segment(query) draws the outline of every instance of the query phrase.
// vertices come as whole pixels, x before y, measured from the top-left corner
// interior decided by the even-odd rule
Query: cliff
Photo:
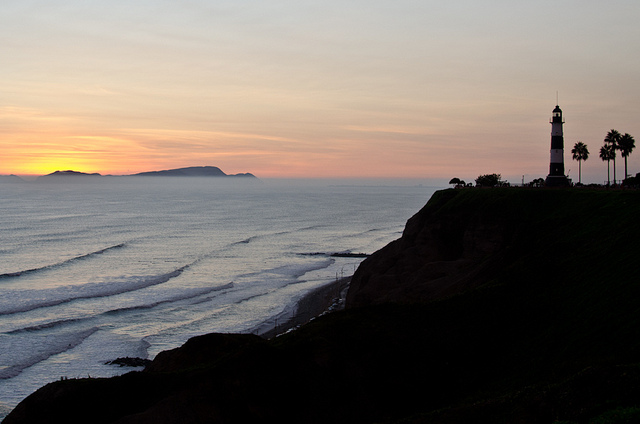
[[[536,190],[516,189],[468,189],[438,191],[423,209],[410,219],[401,238],[367,258],[353,276],[346,310],[323,316],[294,332],[268,341],[252,335],[212,334],[191,339],[180,348],[160,354],[146,370],[110,379],[74,379],[49,384],[21,403],[5,420],[7,424],[56,422],[133,423],[339,422],[484,423],[504,422],[537,423],[637,422],[640,417],[640,341],[637,336],[640,320],[638,272],[640,197],[637,191]]]
[[[486,192],[477,190],[467,192],[460,200],[458,191],[449,190],[435,193],[429,203],[417,214],[408,221],[402,237],[375,253],[360,266],[353,278],[347,299],[347,305],[351,307],[392,302],[419,302],[453,295],[485,283],[500,268],[505,266],[505,253],[519,229],[518,220],[528,227],[534,224],[527,208],[517,208],[536,193],[528,193],[524,196],[512,196],[520,193],[511,193],[510,201],[516,202],[516,206],[508,205]]]
[[[616,192],[568,190],[472,189],[468,190],[446,190],[435,193],[426,206],[408,221],[402,237],[375,253],[360,266],[354,276],[347,301],[350,307],[391,302],[419,302],[452,296],[474,288],[507,274],[522,274],[526,268],[529,278],[538,278],[544,281],[558,279],[561,275],[573,280],[576,276],[568,271],[579,263],[600,262],[608,253],[603,245],[594,245],[595,239],[600,243],[617,241],[608,247],[613,251],[635,250],[635,243],[628,243],[629,239],[619,235],[638,225],[631,212],[638,202],[637,192]]]

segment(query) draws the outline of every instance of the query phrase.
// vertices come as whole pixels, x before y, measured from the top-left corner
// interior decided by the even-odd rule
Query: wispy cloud
[[[0,119],[3,120],[5,125],[6,125],[12,121],[36,121],[52,123],[68,121],[69,120],[68,116],[52,114],[48,109],[43,109],[20,106],[0,106]]]

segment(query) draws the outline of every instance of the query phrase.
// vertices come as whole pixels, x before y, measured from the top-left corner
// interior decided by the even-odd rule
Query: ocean
[[[104,177],[55,182],[0,183],[0,418],[25,397],[46,383],[64,378],[109,377],[133,370],[105,363],[120,357],[152,358],[160,351],[178,347],[190,337],[211,332],[244,332],[263,333],[273,328],[277,320],[293,315],[297,301],[310,290],[352,274],[362,259],[355,257],[335,257],[332,253],[371,253],[400,236],[407,219],[417,212],[438,188],[410,181],[266,180],[235,178]]]

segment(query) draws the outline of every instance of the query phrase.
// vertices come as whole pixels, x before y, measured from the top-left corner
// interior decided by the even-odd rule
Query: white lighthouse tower
[[[568,179],[564,173],[564,152],[563,129],[564,120],[562,116],[562,112],[557,104],[552,113],[552,118],[549,120],[552,126],[551,135],[550,163],[549,174],[545,181],[545,186],[567,186],[570,184]]]

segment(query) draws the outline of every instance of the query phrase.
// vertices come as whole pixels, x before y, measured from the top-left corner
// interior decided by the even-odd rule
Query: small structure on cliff
[[[564,120],[562,116],[562,111],[557,104],[552,113],[552,118],[549,120],[552,126],[551,137],[550,162],[550,167],[549,174],[546,178],[545,185],[553,187],[570,186],[570,181],[564,174],[564,152],[563,129]]]

